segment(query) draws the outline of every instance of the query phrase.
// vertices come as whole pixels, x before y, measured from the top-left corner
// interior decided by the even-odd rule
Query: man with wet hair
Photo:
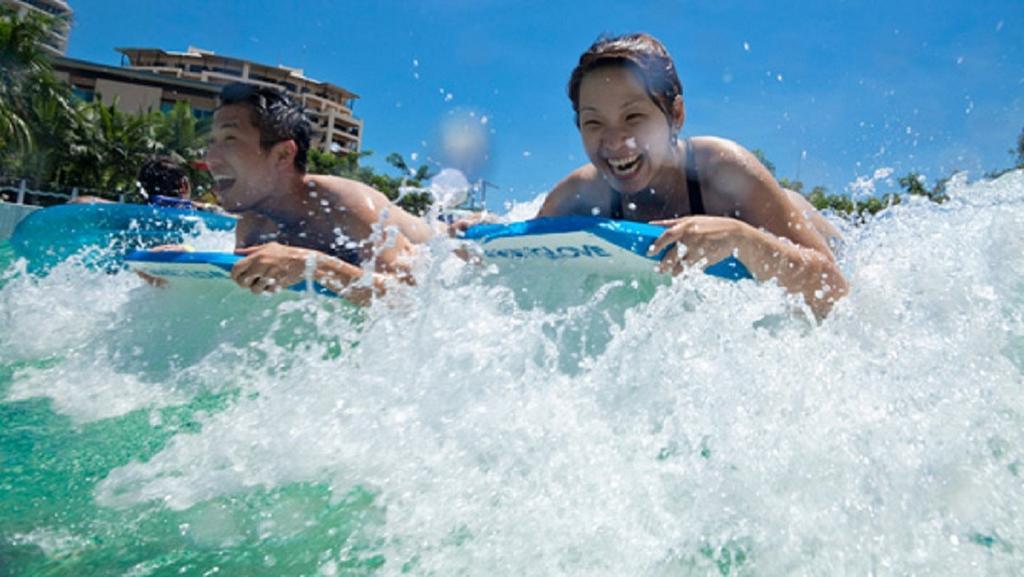
[[[215,181],[214,191],[224,209],[240,216],[236,231],[236,253],[246,256],[232,270],[232,278],[241,286],[257,293],[278,290],[310,277],[352,301],[363,305],[386,289],[388,277],[410,282],[407,260],[413,244],[427,241],[433,233],[425,221],[404,211],[378,191],[362,183],[340,177],[308,174],[305,167],[313,129],[302,108],[282,93],[270,88],[234,83],[223,87],[219,109],[215,111],[206,161]]]

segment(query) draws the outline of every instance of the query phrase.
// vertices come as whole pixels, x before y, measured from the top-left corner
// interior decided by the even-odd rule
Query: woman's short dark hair
[[[673,60],[662,43],[652,36],[644,33],[633,33],[609,38],[603,37],[594,42],[580,57],[579,62],[572,72],[568,86],[568,94],[573,106],[576,124],[579,125],[579,110],[580,84],[586,74],[596,69],[607,66],[621,66],[633,69],[644,84],[648,95],[668,119],[672,119],[672,110],[675,99],[682,96],[683,88],[678,76]]]
[[[294,164],[298,171],[304,173],[307,165],[307,158],[312,136],[312,125],[302,106],[294,102],[283,92],[269,88],[238,82],[225,85],[220,94],[220,106],[239,104],[248,104],[251,110],[253,123],[259,130],[261,147],[266,149],[279,142],[287,140],[293,140],[297,147]]]

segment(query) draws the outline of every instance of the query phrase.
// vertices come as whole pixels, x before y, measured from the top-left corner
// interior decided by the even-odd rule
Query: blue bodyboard
[[[241,291],[246,290],[237,285],[230,275],[232,267],[244,257],[236,254],[224,252],[200,252],[135,250],[126,256],[125,261],[129,268],[172,283],[199,284],[206,287],[223,286],[232,286]],[[327,296],[337,296],[337,294],[317,283],[308,286],[304,281],[286,288],[294,292],[311,292]]]
[[[101,268],[116,268],[125,255],[131,250],[165,244],[176,244],[204,230],[232,231],[237,220],[233,217],[190,209],[130,204],[98,203],[94,204],[71,204],[55,206],[34,212],[20,221],[8,242],[18,256],[27,259],[31,272],[44,272],[70,256],[92,249],[87,264]]]
[[[505,224],[481,224],[470,227],[463,236],[480,244],[486,262],[496,264],[501,270],[518,268],[547,269],[553,274],[596,274],[606,276],[654,275],[664,252],[651,256],[646,251],[664,231],[664,227],[644,223],[595,217],[567,216],[563,217],[546,217]],[[733,256],[704,268],[707,274],[731,280],[748,279],[752,277],[746,267]]]

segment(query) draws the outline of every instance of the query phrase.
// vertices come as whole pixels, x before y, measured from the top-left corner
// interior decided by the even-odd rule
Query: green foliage
[[[404,174],[411,176],[412,181],[419,183],[430,179],[434,174],[430,172],[428,165],[422,165],[415,170],[408,166],[404,158],[401,154],[393,152],[385,158],[386,162],[398,169]]]
[[[34,182],[47,182],[52,180],[51,176],[64,168],[64,162],[70,150],[69,145],[75,128],[74,111],[66,97],[66,91],[62,85],[43,83],[38,85],[25,97],[26,113],[32,146],[6,158],[14,171]]]
[[[1019,169],[1024,167],[1024,129],[1022,129],[1017,139],[1016,150],[1011,149],[1010,154],[1015,156],[1015,167]]]
[[[344,177],[359,180],[358,175],[360,169],[359,160],[373,153],[367,151],[363,151],[357,154],[350,153],[341,155],[337,155],[316,149],[309,149],[307,163],[307,172],[314,174],[324,174]]]
[[[774,164],[768,159],[764,152],[760,149],[754,149],[750,151],[773,176],[776,174],[776,168]]]
[[[877,197],[872,197],[862,201],[856,201],[847,195],[830,194],[824,186],[815,186],[807,197],[808,201],[818,210],[830,210],[838,214],[850,217],[854,217],[858,220],[863,220],[866,214],[874,214],[892,205],[899,204],[901,200],[900,196],[895,194],[887,194]]]
[[[310,149],[307,169],[308,173],[333,175],[360,181],[380,191],[400,206],[414,214],[423,215],[430,206],[431,196],[422,189],[425,184],[433,175],[425,164],[413,171],[399,153],[388,154],[386,161],[400,171],[400,176],[392,176],[376,172],[372,168],[359,165],[359,160],[371,155],[372,151],[362,151],[357,155],[351,154],[339,156],[318,150]]]
[[[68,177],[71,182],[103,191],[134,192],[137,172],[147,158],[162,151],[155,137],[156,117],[151,114],[126,114],[118,111],[115,104],[106,105],[97,101],[90,103],[76,105],[76,111],[80,121],[72,138],[72,153],[69,159],[71,173]]]
[[[116,104],[104,104],[99,101],[85,102],[72,98],[68,88],[50,78],[21,88],[19,122],[25,129],[25,147],[4,149],[0,166],[6,174],[30,180],[34,186],[79,187],[99,196],[114,199],[123,194],[137,194],[136,178],[141,165],[152,155],[170,155],[188,168],[198,198],[209,200],[200,193],[209,189],[211,178],[207,172],[194,169],[192,164],[202,159],[208,128],[205,121],[197,120],[188,103],[179,103],[170,110],[134,114],[118,111]],[[310,173],[335,175],[364,182],[415,214],[422,214],[430,207],[431,196],[421,189],[432,175],[427,165],[412,170],[400,154],[391,154],[386,159],[401,172],[395,176],[379,173],[368,167],[360,166],[360,159],[372,154],[368,151],[340,156],[314,149],[310,149],[307,168]]]
[[[939,203],[947,201],[949,197],[944,192],[950,177],[943,178],[939,180],[931,191],[924,186],[924,180],[923,176],[916,172],[911,172],[897,180],[907,193],[913,196],[923,196],[934,202]]]
[[[192,169],[191,163],[201,158],[205,144],[203,123],[196,119],[187,103],[180,103],[167,113],[155,112],[128,114],[98,102],[85,103],[72,97],[68,87],[54,78],[49,57],[39,46],[56,19],[30,11],[22,17],[7,7],[0,5],[0,173],[27,179],[35,186],[79,187],[109,198],[136,191],[136,174],[146,158],[155,154],[171,155],[190,168],[193,183],[201,189],[210,182],[209,174]]]
[[[100,102],[86,103],[69,99],[66,89],[56,92],[34,94],[30,100],[31,124],[34,145],[31,150],[8,159],[5,168],[10,174],[29,179],[37,186],[76,186],[93,190],[100,195],[115,199],[120,193],[134,193],[137,171],[149,156],[164,152],[165,147],[156,138],[156,128],[161,119],[160,113],[135,115],[119,112],[114,105],[105,105]]]
[[[48,56],[39,46],[54,20],[32,11],[21,17],[3,4],[0,8],[0,150],[6,156],[12,153],[23,153],[31,149],[33,142],[29,113],[29,95],[41,84],[52,84],[52,67]]]
[[[799,193],[803,193],[804,184],[802,181],[796,180],[791,180],[787,178],[781,178],[778,182],[782,188],[792,190]]]
[[[202,157],[207,141],[209,130],[208,122],[199,122],[187,102],[178,101],[168,113],[154,115],[152,119],[154,123],[153,131],[155,140],[161,144],[164,153],[184,160],[197,160]]]
[[[911,195],[922,196],[928,196],[928,192],[923,183],[924,179],[918,172],[912,172],[898,179],[899,184]]]
[[[900,204],[904,198],[900,194],[892,192],[858,201],[847,195],[834,195],[829,193],[825,187],[816,186],[807,197],[808,201],[818,210],[831,210],[839,214],[861,220],[867,215],[873,215],[890,206]],[[949,198],[945,193],[945,188],[949,178],[940,179],[931,190],[925,187],[923,178],[919,173],[911,172],[897,180],[906,193],[912,196],[920,196],[937,203],[945,202]]]
[[[861,201],[857,201],[844,194],[831,194],[824,186],[815,186],[805,197],[818,210],[830,210],[836,213],[862,222],[866,215],[872,215],[893,205],[900,204],[904,197],[899,193],[890,192]],[[903,192],[911,196],[920,196],[936,203],[942,203],[949,200],[946,190],[950,177],[940,178],[931,189],[927,188],[923,176],[916,172],[911,172],[897,180]],[[986,177],[995,178],[1016,169],[1024,169],[1024,128],[1016,141],[1016,148],[1009,151],[1015,158],[1016,166],[1008,169],[996,170],[986,173]],[[778,182],[780,186],[800,193],[804,192],[804,182],[787,178],[779,178]],[[752,152],[774,176],[775,168],[761,149],[753,149]]]
[[[194,196],[202,202],[215,203],[216,199],[212,192],[203,192],[212,190],[212,177],[208,171],[196,169],[194,164],[203,159],[208,141],[211,121],[209,117],[198,119],[187,102],[179,101],[166,113],[150,113],[150,119],[153,123],[153,135],[159,154],[170,156],[186,167],[193,186]]]

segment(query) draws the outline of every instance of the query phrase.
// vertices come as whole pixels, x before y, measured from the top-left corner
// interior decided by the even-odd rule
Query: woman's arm
[[[778,283],[791,292],[801,293],[818,318],[826,316],[836,301],[843,297],[848,289],[846,281],[834,262],[816,250],[797,245],[792,242],[733,218],[705,216],[693,216],[677,219],[652,222],[669,228],[651,246],[649,253],[656,254],[665,248],[670,247],[662,261],[661,270],[676,275],[686,267],[700,263],[713,264],[732,256],[736,257],[757,280],[777,279]],[[678,249],[679,243],[686,248],[684,252]]]
[[[734,254],[758,280],[774,278],[789,291],[800,293],[818,317],[825,316],[836,301],[847,293],[848,286],[826,241],[816,228],[807,207],[798,205],[779,185],[753,154],[736,144],[723,139],[701,138],[697,146],[702,188],[712,194],[705,194],[705,203],[713,216],[688,217],[654,223],[670,227],[654,245],[658,251],[674,242],[680,242],[688,248],[681,262],[692,264],[704,258],[710,264]],[[679,258],[674,249],[665,257],[666,268],[673,270],[677,267],[673,260]]]

